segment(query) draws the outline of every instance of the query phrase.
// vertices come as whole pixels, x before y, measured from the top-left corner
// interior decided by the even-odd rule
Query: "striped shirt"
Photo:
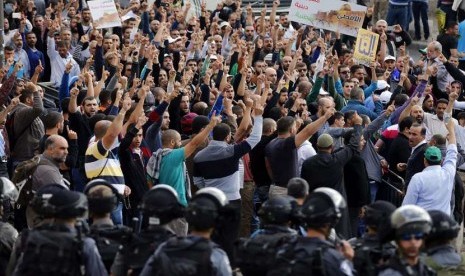
[[[85,169],[86,175],[88,179],[100,178],[106,180],[114,186],[118,190],[120,194],[123,194],[125,185],[123,172],[122,172],[120,163],[116,156],[110,150],[106,150],[101,139],[99,141],[91,143],[88,148],[85,155]]]

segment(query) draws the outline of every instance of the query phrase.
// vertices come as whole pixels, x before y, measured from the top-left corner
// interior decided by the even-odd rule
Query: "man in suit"
[[[409,182],[413,175],[421,171],[425,168],[423,160],[425,151],[428,146],[425,139],[426,133],[426,127],[415,122],[410,128],[409,133],[410,134],[409,141],[409,145],[412,149],[411,154],[407,162],[408,163],[397,163],[397,171],[401,172],[406,170],[406,174],[405,181],[406,185],[405,190],[407,187]]]

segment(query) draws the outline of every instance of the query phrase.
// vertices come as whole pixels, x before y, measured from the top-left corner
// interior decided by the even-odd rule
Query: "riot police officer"
[[[24,250],[17,264],[13,275],[96,275],[107,275],[107,272],[103,264],[94,240],[90,238],[82,236],[82,232],[78,223],[78,218],[82,217],[88,210],[88,204],[86,196],[81,193],[64,189],[62,190],[55,190],[53,194],[42,193],[36,202],[42,202],[41,207],[36,209],[46,213],[48,217],[53,217],[53,223],[39,227],[30,231],[25,242]]]
[[[347,241],[338,241],[336,245],[328,241],[331,230],[337,223],[341,217],[343,208],[347,207],[344,199],[339,192],[330,188],[323,187],[314,190],[308,197],[301,209],[301,216],[307,230],[307,237],[296,237],[294,241],[283,247],[277,254],[277,260],[269,275],[332,275],[353,275],[351,259],[353,258],[353,250]]]
[[[228,213],[234,213],[234,208],[228,208],[228,201],[223,191],[213,187],[209,187],[198,190],[187,207],[186,218],[191,231],[189,235],[185,237],[175,237],[171,238],[161,245],[146,263],[140,276],[156,275],[163,276],[207,276],[211,275],[220,276],[228,276],[232,275],[231,269],[227,255],[222,249],[211,240],[211,235],[216,225],[225,219],[231,219]]]
[[[111,219],[111,213],[117,206],[119,195],[118,191],[104,179],[94,179],[87,184],[84,190],[89,202],[89,216],[92,221],[89,236],[95,240],[103,262],[107,270],[110,271],[112,265],[116,255],[121,245],[127,241],[132,232],[130,228],[122,225],[115,225]]]
[[[420,250],[423,244],[425,238],[431,230],[432,222],[431,218],[427,211],[420,207],[415,205],[404,205],[395,210],[391,216],[391,226],[393,229],[398,250],[397,254],[391,258],[388,263],[379,274],[381,276],[389,276],[413,275],[424,276],[435,275],[437,274],[420,259]]]
[[[266,201],[261,207],[258,213],[264,226],[258,230],[249,238],[240,239],[237,243],[237,262],[243,275],[266,275],[269,269],[274,265],[276,253],[281,246],[289,241],[291,237],[296,236],[298,232],[289,227],[296,214],[297,208],[297,201],[293,198],[289,196],[275,196]]]
[[[427,256],[425,259],[425,263],[436,271],[440,275],[465,275],[465,254],[461,254],[457,253],[454,247],[450,245],[452,240],[457,237],[460,227],[457,222],[448,215],[441,211],[436,210],[427,211],[430,214],[433,224],[430,232],[425,241],[426,246]]]
[[[395,254],[395,246],[389,242],[387,243],[383,243],[380,238],[383,229],[388,226],[389,221],[391,214],[395,211],[396,207],[390,202],[380,200],[369,205],[365,208],[364,217],[366,228],[366,232],[362,237],[350,241],[350,243],[354,249],[355,253],[354,260],[353,260],[355,269],[359,275],[365,275],[369,276],[377,274],[378,267]]]
[[[11,224],[6,222],[8,218],[8,210],[12,205],[11,203],[16,201],[18,196],[18,192],[15,186],[8,178],[4,177],[0,177],[0,243],[0,271],[5,272],[16,240],[18,236],[18,232]]]
[[[112,275],[118,276],[127,275],[129,271],[136,275],[141,272],[144,265],[149,258],[160,245],[171,237],[175,236],[174,232],[167,228],[167,224],[173,220],[184,216],[184,208],[180,203],[177,192],[172,187],[165,184],[158,184],[146,193],[143,198],[140,207],[142,214],[142,230],[139,234],[136,226],[136,230],[127,244],[123,246],[117,254],[111,269]]]

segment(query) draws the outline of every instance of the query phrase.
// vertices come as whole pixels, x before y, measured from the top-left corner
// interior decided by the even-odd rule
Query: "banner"
[[[364,29],[360,29],[358,33],[353,56],[359,63],[363,65],[370,66],[370,63],[376,60],[378,42],[379,40],[379,35]]]
[[[92,1],[88,1],[87,3],[89,7],[93,20],[93,26],[98,29],[116,27],[121,27],[121,20],[115,5],[114,0],[96,0]]]
[[[366,13],[367,7],[338,0],[293,0],[290,9],[288,19],[292,21],[322,29],[333,31],[338,31],[343,34],[356,37],[358,29],[362,28],[363,23]]]

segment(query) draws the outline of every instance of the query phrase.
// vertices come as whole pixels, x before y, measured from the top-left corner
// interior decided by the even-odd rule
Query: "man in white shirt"
[[[457,154],[457,150],[455,132],[455,124],[451,119],[446,126],[449,133],[447,151],[446,156],[443,163],[441,151],[437,147],[433,146],[426,149],[424,156],[425,169],[413,176],[409,184],[403,203],[403,205],[413,204],[421,207],[427,210],[439,210],[449,215],[451,214],[451,200],[456,171]]]
[[[53,86],[57,88],[60,86],[63,74],[65,71],[65,67],[67,63],[71,61],[72,65],[72,68],[69,75],[70,80],[74,76],[79,76],[80,70],[78,63],[74,60],[72,56],[69,52],[70,45],[67,45],[64,41],[60,41],[55,44],[54,34],[55,30],[52,26],[48,33],[47,42],[47,53],[50,59],[51,63],[51,76],[50,80],[53,84]]]

